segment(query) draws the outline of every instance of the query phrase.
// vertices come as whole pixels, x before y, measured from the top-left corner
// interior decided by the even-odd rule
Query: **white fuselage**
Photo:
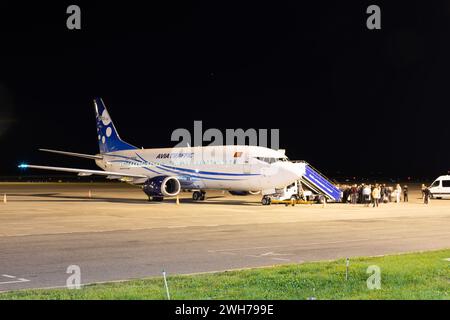
[[[265,190],[283,187],[299,179],[305,172],[304,164],[289,162],[283,152],[256,146],[207,146],[205,147],[167,148],[155,149],[139,149],[120,151],[102,154],[103,158],[96,160],[97,165],[105,171],[128,174],[145,175],[148,179],[158,176],[173,176],[179,180],[183,189],[216,189],[254,191]],[[135,178],[128,181],[133,184],[143,184],[147,178]]]

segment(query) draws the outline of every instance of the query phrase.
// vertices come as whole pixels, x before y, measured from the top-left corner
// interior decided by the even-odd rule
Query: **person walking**
[[[403,200],[404,202],[408,202],[409,198],[408,200],[408,187],[406,184],[403,188]]]
[[[426,184],[422,184],[421,188],[422,196],[423,201],[425,197],[425,189],[428,188],[424,185]]]
[[[402,190],[401,186],[398,183],[396,186],[396,203],[400,203],[401,194]]]
[[[377,186],[379,185],[375,185],[375,186],[372,191],[373,207],[378,207],[379,203],[380,196],[381,196],[379,187]]]

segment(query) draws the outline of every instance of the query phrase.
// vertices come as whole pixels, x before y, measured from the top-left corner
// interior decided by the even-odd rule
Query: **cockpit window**
[[[288,161],[288,159],[287,158],[283,158],[267,157],[257,157],[255,158],[259,160],[270,164],[273,163],[280,161]]]

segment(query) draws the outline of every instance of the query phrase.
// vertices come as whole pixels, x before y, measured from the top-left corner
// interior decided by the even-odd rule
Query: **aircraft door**
[[[246,174],[250,174],[251,172],[251,167],[250,160],[248,154],[246,154],[244,160],[243,169],[243,173]]]

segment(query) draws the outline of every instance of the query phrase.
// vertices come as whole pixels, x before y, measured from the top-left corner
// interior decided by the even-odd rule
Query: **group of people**
[[[383,203],[394,202],[399,203],[403,199],[404,202],[408,202],[408,195],[409,191],[407,185],[403,186],[403,188],[398,184],[394,187],[383,184],[379,184],[369,185],[363,184],[359,185],[355,184],[350,186],[345,186],[342,188],[343,194],[343,202],[354,204],[361,203],[368,207],[372,203],[374,207],[378,207],[379,203]]]

